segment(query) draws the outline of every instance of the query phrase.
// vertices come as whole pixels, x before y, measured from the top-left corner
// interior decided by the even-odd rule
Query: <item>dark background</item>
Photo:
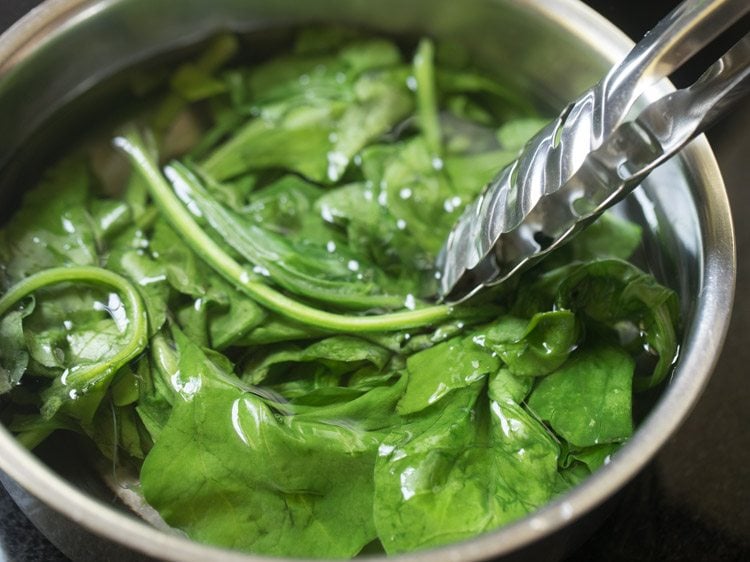
[[[750,206],[750,108],[749,101],[710,132],[709,138],[719,161],[732,205],[736,232],[738,259],[737,293],[728,338],[714,374],[703,396],[691,416],[655,459],[625,491],[613,513],[604,520],[599,530],[571,556],[569,560],[600,561],[681,561],[750,560],[750,370],[750,341],[745,337],[750,329],[750,221],[743,214]],[[53,561],[66,559],[30,525],[0,486],[0,562]],[[618,0],[587,0],[588,4],[616,23],[635,40],[675,5],[676,1]],[[0,0],[0,32],[37,4],[40,0]],[[716,49],[677,77],[679,83],[694,77],[722,52]],[[748,30],[747,17],[742,26]]]

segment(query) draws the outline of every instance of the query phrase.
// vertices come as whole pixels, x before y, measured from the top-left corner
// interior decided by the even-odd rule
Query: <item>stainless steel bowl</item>
[[[155,56],[185,47],[221,29],[240,31],[321,21],[346,23],[389,33],[425,34],[458,40],[471,52],[474,62],[542,105],[557,107],[598,79],[632,44],[619,30],[575,0],[410,0],[381,0],[377,3],[360,0],[158,0],[49,0],[0,37],[0,209],[7,210],[20,176],[33,162],[32,141],[45,131],[63,126],[75,106],[70,103],[124,69]],[[729,207],[719,171],[707,141],[700,137],[678,158],[655,172],[621,210],[646,226],[646,261],[659,278],[677,290],[683,306],[684,328],[681,356],[672,379],[632,439],[611,462],[578,487],[523,520],[475,539],[435,550],[395,557],[400,560],[472,560],[499,557],[524,559],[535,554],[548,559],[565,550],[595,519],[597,510],[641,470],[687,416],[708,380],[726,333],[733,299],[735,275],[734,242]],[[0,467],[6,474],[3,481],[37,525],[73,558],[134,560],[140,557],[176,560],[265,560],[255,557],[204,546],[154,528],[112,503],[112,493],[99,483],[86,463],[58,446],[42,452],[42,459],[20,447],[6,430],[0,427]]]

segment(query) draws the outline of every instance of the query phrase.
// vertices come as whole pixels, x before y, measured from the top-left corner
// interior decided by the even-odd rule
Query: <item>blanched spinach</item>
[[[608,462],[633,431],[632,393],[663,381],[677,353],[679,319],[675,294],[626,261],[640,244],[640,228],[610,214],[512,284],[456,307],[432,303],[436,285],[434,260],[449,230],[466,205],[544,122],[523,99],[470,68],[468,53],[424,38],[409,61],[395,43],[346,28],[301,30],[291,51],[247,67],[232,61],[241,44],[231,36],[217,37],[196,60],[181,65],[169,76],[142,76],[141,89],[167,85],[152,109],[112,134],[120,156],[101,146],[76,151],[51,168],[0,232],[0,416],[27,446],[33,447],[56,430],[76,431],[91,439],[105,456],[140,473],[143,495],[168,524],[203,542],[267,555],[340,558],[379,548],[393,554],[463,540],[525,516]],[[110,178],[93,154],[104,154],[122,174]]]
[[[395,553],[449,543],[474,536],[520,517],[552,498],[557,472],[558,447],[545,428],[508,396],[499,401],[489,400],[483,390],[484,384],[479,382],[455,392],[414,419],[408,419],[382,440],[375,469],[375,523],[387,553]]]

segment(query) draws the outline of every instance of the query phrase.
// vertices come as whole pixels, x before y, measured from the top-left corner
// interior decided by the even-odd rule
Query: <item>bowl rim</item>
[[[389,557],[388,560],[423,562],[434,560],[478,560],[508,554],[554,533],[595,508],[620,489],[645,466],[685,419],[698,400],[718,359],[729,324],[734,295],[736,272],[735,243],[729,203],[719,169],[706,137],[700,136],[682,151],[682,160],[688,173],[702,186],[700,208],[702,246],[713,251],[705,253],[702,265],[701,288],[694,314],[702,319],[685,337],[698,338],[701,344],[682,351],[671,382],[656,406],[617,455],[617,461],[604,466],[580,485],[520,520],[477,537],[442,547]],[[55,473],[19,444],[4,427],[0,424],[0,469],[33,496],[89,531],[139,552],[159,559],[182,560],[220,560],[228,562],[276,561],[280,558],[248,554],[199,544],[181,536],[167,534],[133,517],[116,511],[81,491]],[[0,77],[64,29],[80,14],[101,4],[111,4],[118,0],[45,0],[0,36]],[[632,47],[633,42],[613,24],[584,4],[575,0],[526,0],[526,9],[538,12],[569,33],[594,46],[597,53],[614,63]]]

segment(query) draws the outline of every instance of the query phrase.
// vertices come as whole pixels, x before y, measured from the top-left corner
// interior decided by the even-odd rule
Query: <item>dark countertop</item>
[[[725,179],[735,220],[738,260],[737,293],[728,337],[715,372],[695,410],[677,433],[638,478],[626,489],[620,502],[598,531],[571,556],[570,560],[649,561],[679,560],[683,561],[750,560],[750,374],[746,370],[750,364],[750,349],[745,336],[750,330],[750,276],[750,223],[743,214],[750,206],[750,102],[709,134]],[[66,560],[24,517],[0,486],[0,562],[55,561]],[[626,3],[618,0],[588,0],[590,4],[618,23],[635,39],[676,1],[634,0]],[[35,5],[39,0],[3,0],[0,4],[0,31]]]

